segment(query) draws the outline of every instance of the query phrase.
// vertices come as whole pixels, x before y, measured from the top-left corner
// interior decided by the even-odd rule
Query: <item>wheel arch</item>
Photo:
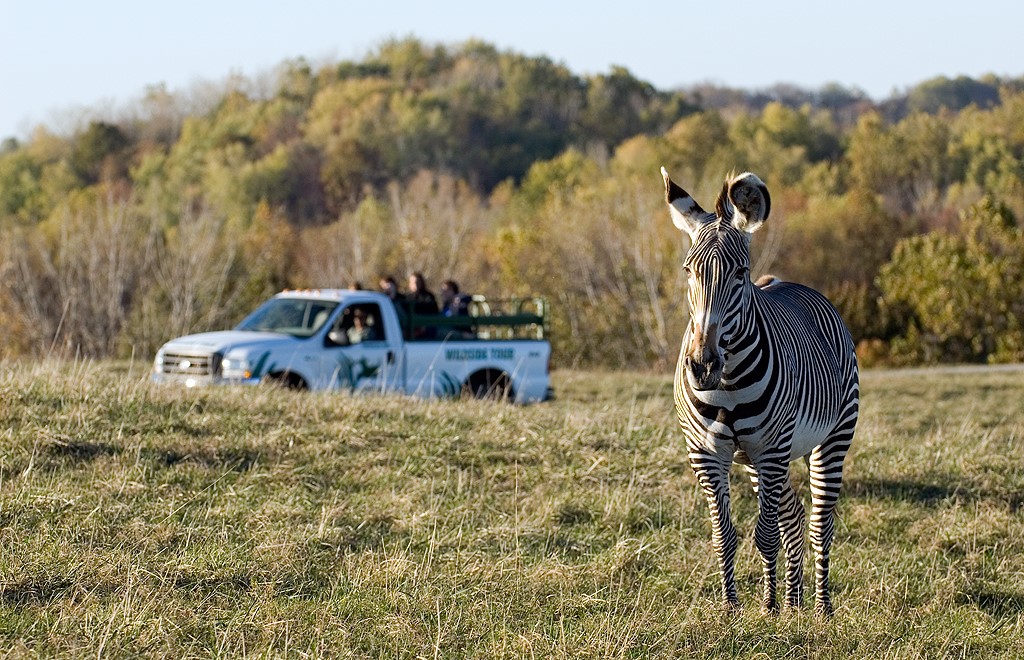
[[[505,370],[495,367],[485,367],[473,371],[465,380],[462,387],[462,395],[480,399],[515,400],[514,388],[511,376]]]
[[[279,385],[285,388],[295,390],[309,390],[309,384],[307,380],[302,374],[286,369],[284,370],[277,370],[269,372],[263,377],[263,381],[266,382]]]

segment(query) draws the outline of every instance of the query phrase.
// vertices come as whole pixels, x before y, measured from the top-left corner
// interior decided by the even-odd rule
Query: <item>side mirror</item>
[[[331,344],[339,346],[348,346],[350,343],[346,332],[339,329],[332,329],[327,336],[328,340]]]

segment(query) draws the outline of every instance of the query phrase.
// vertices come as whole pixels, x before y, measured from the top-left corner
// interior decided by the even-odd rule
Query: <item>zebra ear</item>
[[[749,233],[756,231],[767,219],[770,213],[771,201],[767,187],[756,175],[746,172],[732,179],[727,185],[728,200],[733,208],[732,224],[736,229]]]
[[[679,229],[684,231],[692,237],[699,225],[706,221],[708,215],[690,195],[674,182],[670,178],[666,169],[662,166],[661,171],[665,186],[666,198],[674,225]]]

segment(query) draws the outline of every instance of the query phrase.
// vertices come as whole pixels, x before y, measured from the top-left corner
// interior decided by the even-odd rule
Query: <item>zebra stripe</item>
[[[691,317],[677,363],[674,393],[676,416],[685,435],[689,460],[708,502],[712,525],[712,541],[721,569],[723,599],[728,607],[738,606],[734,569],[738,538],[730,516],[729,470],[733,462],[743,463],[759,502],[754,538],[763,562],[763,607],[776,610],[777,557],[781,549],[785,566],[785,605],[797,608],[802,602],[805,510],[790,477],[790,462],[802,457],[808,460],[812,509],[807,523],[815,564],[815,610],[829,616],[832,611],[828,582],[831,544],[844,460],[851,444],[859,410],[858,368],[852,339],[837,311],[821,294],[807,287],[773,278],[750,282],[749,235],[767,219],[771,201],[766,186],[755,176],[747,173],[727,180],[713,213],[707,213],[663,171],[668,202],[674,223],[689,234],[692,243],[683,265],[689,275],[688,300]]]

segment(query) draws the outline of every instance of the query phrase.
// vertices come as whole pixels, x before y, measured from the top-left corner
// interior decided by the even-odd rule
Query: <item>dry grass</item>
[[[556,373],[557,401],[525,408],[475,401],[447,402],[300,394],[258,389],[187,392],[150,386],[138,365],[50,364],[5,366],[0,377],[0,654],[18,656],[220,656],[489,657],[782,657],[851,658],[1015,657],[1024,646],[1024,410],[1024,373],[866,373],[862,424],[850,461],[833,562],[836,619],[823,623],[804,611],[765,618],[755,607],[759,561],[750,539],[756,502],[737,473],[736,521],[746,537],[737,566],[744,612],[732,617],[717,610],[718,578],[710,549],[707,514],[673,421],[669,377],[610,374]]]

